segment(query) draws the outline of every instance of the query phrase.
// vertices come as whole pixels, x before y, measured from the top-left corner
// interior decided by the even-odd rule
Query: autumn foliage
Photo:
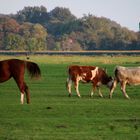
[[[81,18],[77,18],[71,13],[69,9],[65,8],[57,7],[48,13],[47,10],[43,5],[39,7],[26,7],[22,10],[13,15],[0,15],[0,50],[25,50],[30,51],[53,50],[71,51],[88,50],[138,50],[140,47],[140,33],[138,32],[131,31],[128,29],[111,20],[104,17],[97,17],[93,15],[85,15]]]

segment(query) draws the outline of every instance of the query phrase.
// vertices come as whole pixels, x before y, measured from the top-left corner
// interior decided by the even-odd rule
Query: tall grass
[[[98,65],[102,67],[107,67],[109,75],[113,75],[113,70],[116,65],[134,66],[138,66],[140,61],[140,57],[124,56],[113,57],[107,56],[92,57],[82,56],[47,56],[30,56],[30,60],[35,62],[39,65],[42,72],[42,79],[38,81],[30,81],[27,74],[25,75],[25,79],[30,89],[31,95],[31,104],[29,105],[25,104],[20,106],[20,93],[18,89],[14,80],[12,79],[9,81],[0,84],[1,88],[0,89],[0,140],[72,140],[104,140],[125,140],[140,139],[140,91],[139,86],[133,87],[127,87],[127,92],[131,99],[130,100],[126,100],[121,93],[119,85],[115,91],[114,95],[112,100],[108,99],[108,94],[109,90],[105,87],[101,88],[104,98],[99,98],[97,92],[92,99],[89,95],[91,88],[91,84],[80,84],[80,90],[82,98],[79,100],[73,88],[72,93],[73,93],[71,98],[68,97],[68,94],[65,88],[65,83],[67,76],[67,66],[72,64],[87,65]],[[7,56],[2,56],[0,58],[1,60],[5,59],[16,58],[27,60],[25,56]]]
[[[124,64],[131,63],[135,64],[140,65],[140,56],[78,56],[68,55],[64,56],[60,55],[32,55],[28,57],[30,58],[30,60],[40,63],[49,64],[79,64],[81,63],[86,65],[87,64],[93,64],[91,63],[96,64],[100,63],[103,64],[115,64],[119,65]],[[18,56],[1,56],[0,59],[1,60],[15,58],[22,59],[26,60],[26,56],[22,55],[24,56],[20,56],[16,55]]]

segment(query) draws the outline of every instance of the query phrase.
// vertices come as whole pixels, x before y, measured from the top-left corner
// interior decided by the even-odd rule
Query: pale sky
[[[140,21],[140,0],[0,0],[0,13],[3,14],[9,14],[13,13],[14,14],[18,11],[23,9],[26,6],[41,6],[41,5],[46,7],[48,12],[58,6],[58,7],[62,7],[69,8],[69,9],[73,15],[74,15],[78,18],[83,16],[84,14],[88,15],[89,13],[96,16],[101,17],[105,17],[117,22],[118,23],[122,26],[134,31],[138,31],[139,30],[139,26],[138,25]]]

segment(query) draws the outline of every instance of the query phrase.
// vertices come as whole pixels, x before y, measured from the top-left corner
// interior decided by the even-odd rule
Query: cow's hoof
[[[70,97],[71,97],[71,94],[67,95]]]
[[[93,96],[91,95],[88,96],[91,98],[93,98]]]
[[[101,96],[99,97],[103,98],[105,97]]]
[[[129,100],[130,100],[130,99],[129,95],[128,97],[125,98]]]
[[[109,99],[112,99],[111,95],[110,97],[109,95]]]

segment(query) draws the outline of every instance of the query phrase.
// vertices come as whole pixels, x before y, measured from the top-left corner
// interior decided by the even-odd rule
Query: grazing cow
[[[126,92],[126,87],[127,83],[129,85],[139,85],[140,83],[140,67],[129,67],[117,66],[115,69],[115,79],[113,83],[113,85],[110,91],[110,98],[112,98],[112,95],[116,86],[118,82],[120,82],[121,90],[124,95],[128,100],[129,98],[129,97]]]
[[[94,91],[95,93],[96,86],[97,88],[100,96],[103,97],[102,93],[100,91],[99,87],[101,84],[106,85],[111,89],[113,82],[112,77],[110,77],[107,75],[105,70],[95,66],[85,66],[71,65],[73,66],[69,66],[68,71],[69,76],[66,83],[66,86],[68,90],[69,94],[70,97],[71,95],[71,88],[72,82],[74,82],[74,86],[77,94],[80,98],[80,93],[78,88],[79,86],[79,82],[81,81],[83,83],[92,83],[93,85],[93,86],[90,96],[93,96]]]

